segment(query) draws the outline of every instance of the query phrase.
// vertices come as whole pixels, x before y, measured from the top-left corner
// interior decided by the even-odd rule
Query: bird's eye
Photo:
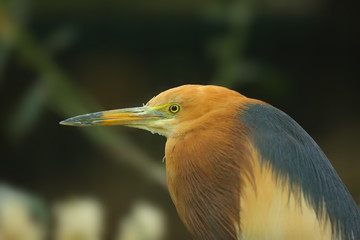
[[[172,113],[175,113],[179,112],[180,108],[180,106],[176,104],[174,104],[169,107],[169,111]]]

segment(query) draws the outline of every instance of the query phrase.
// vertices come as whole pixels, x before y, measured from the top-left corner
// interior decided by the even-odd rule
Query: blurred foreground
[[[99,240],[104,239],[104,232],[106,224],[105,213],[102,204],[95,199],[91,198],[73,198],[56,203],[51,212],[50,206],[46,205],[41,199],[30,194],[6,185],[0,185],[0,240],[43,240],[47,239],[62,240]],[[118,228],[115,234],[108,239],[121,240],[160,240],[164,239],[167,227],[165,213],[160,209],[148,202],[143,201],[134,203],[130,212],[128,215],[119,220]]]

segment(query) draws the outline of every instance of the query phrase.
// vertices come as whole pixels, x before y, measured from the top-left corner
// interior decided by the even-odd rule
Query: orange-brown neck
[[[176,138],[169,138],[166,145],[166,163],[169,191],[174,203],[181,218],[184,223],[193,235],[198,239],[209,239],[227,240],[236,239],[240,230],[240,185],[244,177],[251,179],[251,171],[250,164],[245,156],[248,154],[246,146],[246,137],[240,122],[236,118],[239,114],[222,115],[222,123],[191,131],[186,134]]]

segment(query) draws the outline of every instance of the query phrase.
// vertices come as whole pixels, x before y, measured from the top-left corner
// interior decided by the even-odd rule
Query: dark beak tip
[[[64,121],[60,121],[59,124],[62,125],[69,125],[69,122],[66,120],[62,120]]]
[[[59,122],[60,125],[69,126],[75,126],[80,125],[82,124],[78,124],[80,123],[75,121],[71,118],[67,119],[64,120]]]

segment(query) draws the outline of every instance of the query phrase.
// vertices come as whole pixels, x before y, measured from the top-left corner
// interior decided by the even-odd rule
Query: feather
[[[299,203],[300,199],[304,198],[306,203],[315,211],[318,220],[324,224],[329,221],[334,239],[353,240],[360,239],[360,213],[353,199],[323,152],[311,137],[291,118],[281,111],[273,107],[263,104],[249,104],[240,118],[243,123],[247,126],[249,135],[256,149],[261,154],[260,161],[263,166],[271,168],[272,174],[278,183],[285,185],[290,193],[297,197]]]

